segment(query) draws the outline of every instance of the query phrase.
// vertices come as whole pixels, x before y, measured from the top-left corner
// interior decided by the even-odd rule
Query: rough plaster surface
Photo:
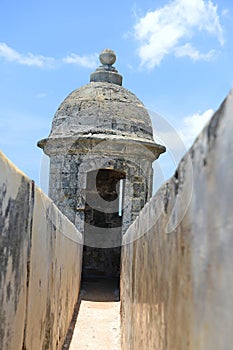
[[[68,220],[67,218],[60,213],[52,202],[38,189],[35,190],[35,204],[33,220],[32,233],[31,264],[30,265],[31,271],[29,283],[29,296],[26,336],[26,349],[60,349],[63,342],[72,317],[74,308],[77,301],[79,291],[82,265],[82,246],[77,242],[81,243],[82,239],[81,235]]]
[[[30,244],[30,239],[32,220],[33,196],[33,183],[21,173],[0,153],[0,248],[0,349],[21,349],[23,344],[26,313],[27,286],[28,272],[27,263],[29,258]]]
[[[82,262],[82,236],[60,211],[56,207],[49,198],[34,186],[33,182],[23,174],[0,153],[0,291],[0,348],[6,350],[29,349],[61,349],[71,318],[78,297]]]
[[[138,218],[130,227],[124,237],[122,256],[121,293],[122,306],[121,310],[122,324],[122,350],[152,349],[162,350],[227,350],[232,348],[233,340],[233,242],[233,202],[232,198],[233,176],[233,93],[231,92],[181,162],[173,178],[163,185],[141,212]]]

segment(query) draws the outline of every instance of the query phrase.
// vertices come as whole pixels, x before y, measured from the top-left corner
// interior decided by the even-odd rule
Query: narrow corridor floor
[[[97,279],[90,279],[82,283],[81,296],[81,301],[76,323],[70,345],[68,349],[71,350],[120,350],[120,310],[119,291],[117,287],[117,283],[115,280]]]

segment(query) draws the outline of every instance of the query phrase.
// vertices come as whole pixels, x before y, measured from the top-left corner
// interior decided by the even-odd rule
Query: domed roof
[[[116,135],[124,137],[147,139],[153,141],[151,121],[148,112],[140,100],[132,93],[123,87],[109,82],[92,82],[74,91],[62,102],[55,115],[53,120],[51,133],[48,137],[57,137],[86,135],[90,134],[94,136],[99,134],[112,135]]]
[[[97,68],[95,72],[90,75],[90,83],[77,89],[68,95],[59,107],[55,115],[52,124],[52,128],[49,137],[38,142],[38,146],[44,149],[45,144],[49,141],[55,141],[67,139],[77,140],[85,138],[100,139],[112,139],[131,140],[149,144],[160,153],[165,152],[165,147],[155,144],[153,134],[150,116],[142,102],[131,92],[122,86],[122,77],[112,65],[116,59],[114,51],[108,49],[101,51],[100,58],[101,66]]]

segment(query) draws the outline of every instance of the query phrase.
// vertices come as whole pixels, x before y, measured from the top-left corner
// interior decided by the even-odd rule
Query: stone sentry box
[[[111,50],[105,49],[100,55],[101,66],[91,76],[90,83],[74,91],[63,101],[54,117],[49,137],[38,142],[38,144],[50,158],[50,170],[49,195],[63,213],[75,224],[77,228],[84,236],[84,246],[83,273],[108,276],[119,276],[119,269],[121,238],[152,194],[152,180],[153,176],[152,163],[161,153],[165,152],[165,147],[154,143],[150,117],[143,104],[133,93],[122,87],[122,77],[112,65],[116,59],[115,53]]]

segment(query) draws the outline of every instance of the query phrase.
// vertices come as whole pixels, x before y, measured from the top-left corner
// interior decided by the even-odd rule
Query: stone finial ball
[[[106,49],[102,51],[99,56],[100,62],[104,65],[113,65],[115,63],[116,59],[116,55],[114,51],[109,49]]]

